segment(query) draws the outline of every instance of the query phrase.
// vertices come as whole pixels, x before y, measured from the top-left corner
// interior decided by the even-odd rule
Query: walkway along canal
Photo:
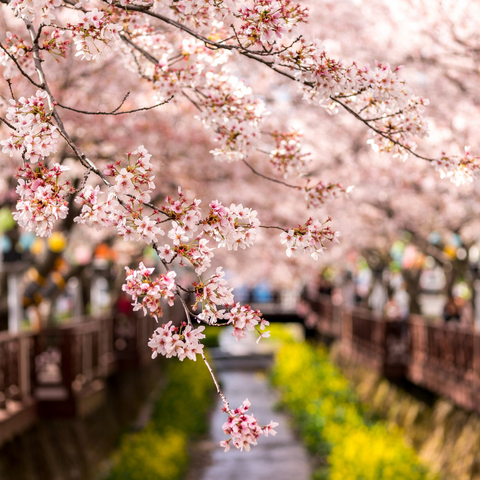
[[[292,431],[289,418],[284,414],[274,409],[279,397],[269,386],[265,370],[270,364],[272,356],[264,350],[262,355],[262,345],[257,346],[253,340],[235,345],[229,337],[229,331],[221,334],[221,349],[215,355],[215,364],[219,373],[222,388],[232,408],[239,407],[246,398],[252,403],[251,410],[263,426],[273,420],[279,423],[276,436],[260,437],[257,445],[248,452],[232,449],[226,454],[219,446],[220,441],[226,439],[221,427],[226,420],[226,414],[221,411],[222,405],[219,398],[212,417],[210,431],[211,449],[210,464],[204,470],[199,480],[217,480],[221,479],[238,480],[310,480],[310,467],[307,452],[302,444]]]

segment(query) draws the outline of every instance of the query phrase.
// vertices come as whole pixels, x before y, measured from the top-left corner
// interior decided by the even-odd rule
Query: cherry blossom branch
[[[270,226],[260,225],[260,228],[267,229],[275,229],[280,230],[284,232],[285,232],[289,231],[285,228],[284,228],[277,226]]]
[[[51,114],[56,120],[58,127],[58,131],[73,151],[84,167],[92,171],[101,178],[105,185],[112,186],[106,177],[91,160],[86,157],[86,155],[81,152],[71,139],[65,128],[62,120],[55,108],[56,103],[48,85],[45,74],[42,67],[42,61],[39,54],[38,37],[32,24],[30,21],[24,19],[28,31],[32,41],[32,51],[34,60],[35,68],[40,80],[40,85],[34,84],[46,92]],[[121,204],[122,204],[122,200],[118,199]]]
[[[126,98],[122,102],[120,106],[110,112],[100,112],[102,111],[93,112],[85,111],[66,106],[62,104],[58,103],[56,104],[60,107],[68,110],[87,115],[121,115],[135,113],[137,112],[150,110],[166,104],[170,102],[174,98],[173,94],[171,97],[163,102],[148,107],[144,107],[128,111],[118,112],[118,110],[123,104]]]
[[[289,184],[286,182],[276,179],[267,176],[259,172],[244,159],[242,159],[242,162],[256,175],[269,181],[283,185],[293,189],[299,190],[302,188],[301,187]]]
[[[11,79],[7,78],[6,81],[8,85],[11,96],[13,100],[15,100],[15,96],[13,90],[12,82]]]
[[[202,111],[202,110],[200,106],[192,99],[182,90],[182,94],[197,108],[201,113]]]
[[[391,137],[375,127],[369,124],[369,120],[367,120],[362,117],[356,112],[345,104],[339,100],[334,96],[328,97],[333,101],[337,103],[341,106],[356,118],[366,125],[369,128],[379,135],[405,150],[414,156],[420,159],[430,162],[434,162],[436,160],[432,158],[425,157],[415,152],[409,147]]]
[[[110,188],[111,184],[105,176],[87,156],[79,150],[77,146],[73,142],[64,128],[62,123],[61,128],[59,125],[59,132],[66,142],[70,147],[76,156],[87,170],[93,171],[96,175],[100,177],[104,184]]]
[[[188,324],[191,326],[192,326],[192,324],[190,312],[187,305],[186,304],[180,293],[178,291],[178,287],[176,291],[177,292],[175,292],[179,299],[184,309]],[[166,266],[165,262],[163,262],[168,271],[170,271],[170,269]]]
[[[370,122],[379,121],[387,118],[391,118],[399,115],[403,113],[403,112],[404,111],[400,110],[396,112],[391,114],[386,115],[386,114],[379,117],[374,118],[364,119],[366,122]],[[368,108],[368,105],[367,106]]]
[[[231,411],[229,403],[227,399],[220,388],[219,383],[216,378],[212,368],[209,363],[203,351],[202,351],[201,355],[204,362],[211,376],[216,388],[217,392],[222,400],[224,407],[226,413],[231,414]]]
[[[16,58],[7,51],[1,42],[0,43],[0,47],[8,56],[15,64],[21,74],[31,82],[34,86],[38,88],[42,88],[41,84],[39,84],[32,79],[22,68],[19,64]]]
[[[216,388],[217,392],[222,400],[226,412],[230,414],[230,408],[229,403],[226,397],[223,393],[221,389],[218,381],[211,366],[206,357],[202,349],[201,354],[202,358],[211,376]],[[183,306],[188,323],[191,327],[192,324],[191,319],[190,312],[186,304],[181,295],[177,293],[178,296]]]
[[[13,130],[16,130],[14,126],[9,123],[8,121],[1,117],[0,116],[0,121],[4,123],[6,125]]]
[[[139,46],[125,35],[125,34],[121,33],[120,36],[124,42],[136,49],[138,51],[154,64],[158,64],[158,60],[152,55]]]
[[[54,106],[53,97],[47,84],[44,72],[41,65],[42,61],[40,57],[39,51],[38,40],[38,36],[31,22],[25,19],[24,20],[32,42],[32,52],[34,60],[35,68],[40,81],[40,86],[34,84],[46,92],[51,114],[52,114],[54,110]]]
[[[151,11],[150,6],[122,5],[115,2],[116,7],[132,11],[141,12],[158,19],[172,26],[185,32],[204,43],[205,45],[219,49],[233,50],[237,51],[242,55],[255,61],[263,64],[277,73],[296,82],[308,87],[315,88],[315,83],[308,81],[302,81],[292,74],[280,68],[273,62],[252,54],[241,45],[226,44],[214,41],[198,33],[192,29],[176,21],[165,16]],[[342,95],[336,96],[331,95],[329,98],[343,108],[349,113],[359,120],[368,128],[377,134],[420,159],[430,162],[436,161],[435,159],[423,156],[414,152],[411,148],[370,124],[368,120],[365,119],[343,102],[338,99],[344,97]],[[147,52],[143,52],[147,58],[152,56]],[[135,46],[138,51],[141,47]],[[134,45],[132,41],[128,41]],[[361,92],[356,92],[356,95]]]
[[[76,146],[70,138],[64,126],[61,118],[54,108],[55,102],[45,77],[42,66],[42,61],[39,54],[38,37],[31,22],[27,20],[24,20],[32,41],[32,50],[35,67],[41,83],[40,83],[39,87],[46,92],[51,113],[57,122],[59,132],[61,135],[72,149],[77,157],[86,168],[89,168],[102,178],[105,184],[109,185],[109,182],[100,170],[95,166],[93,162],[86,157]]]

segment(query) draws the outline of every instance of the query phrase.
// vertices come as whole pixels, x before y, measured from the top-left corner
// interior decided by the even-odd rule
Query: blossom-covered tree
[[[338,242],[339,233],[333,229],[328,216],[317,218],[316,212],[329,200],[349,193],[346,174],[371,156],[356,145],[367,131],[374,152],[388,152],[404,160],[411,156],[433,166],[459,186],[471,180],[480,162],[469,150],[448,154],[425,143],[428,128],[424,113],[429,101],[409,88],[400,68],[377,62],[372,66],[360,59],[340,60],[314,36],[315,25],[330,11],[345,9],[343,2],[324,2],[325,9],[311,8],[315,24],[309,24],[309,7],[286,0],[189,0],[154,1],[142,0],[2,0],[0,59],[4,80],[2,84],[2,199],[11,203],[14,185],[18,196],[13,215],[20,227],[46,238],[73,215],[73,224],[91,228],[97,237],[114,233],[126,241],[153,247],[164,269],[155,276],[143,263],[127,270],[123,291],[130,295],[135,309],[160,321],[163,301],[182,304],[186,321],[180,325],[166,324],[155,330],[149,343],[154,355],[194,360],[201,355],[212,375],[229,419],[222,428],[232,438],[222,444],[248,450],[261,434],[274,433],[275,423],[261,427],[249,413],[249,401],[232,411],[204,355],[202,343],[204,325],[233,327],[233,335],[240,341],[247,331],[257,331],[261,339],[269,334],[259,311],[237,302],[223,270],[233,256],[256,245],[276,260],[281,248],[288,261],[301,254],[316,261],[331,242]],[[304,115],[305,141],[335,160],[324,171],[302,145],[302,134],[289,119],[292,113]],[[344,112],[326,123],[324,138],[308,137],[322,114]],[[176,272],[180,266],[195,271],[195,281],[182,282]],[[368,165],[358,168],[357,180],[368,185]],[[348,144],[363,157],[343,161]],[[196,298],[192,306],[186,303],[186,293]],[[361,28],[354,21],[350,31]],[[420,140],[427,148],[416,148]]]

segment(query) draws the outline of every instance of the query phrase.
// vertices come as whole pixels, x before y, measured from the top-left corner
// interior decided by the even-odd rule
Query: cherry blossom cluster
[[[158,318],[162,316],[162,308],[160,303],[162,298],[166,299],[171,307],[174,303],[176,285],[175,281],[176,273],[172,271],[159,276],[154,281],[150,278],[155,268],[147,268],[141,261],[138,271],[125,267],[127,273],[126,282],[121,289],[131,296],[133,301],[134,311],[142,309],[145,316],[149,314],[158,321]]]
[[[99,201],[99,197],[102,193],[99,186],[93,187],[88,184],[74,200],[82,206],[81,211],[74,221],[101,229],[113,226],[117,229],[118,234],[126,240],[145,241],[148,245],[157,241],[157,235],[165,235],[158,222],[158,212],[154,211],[153,215],[145,215],[143,202],[150,202],[150,194],[155,185],[153,181],[152,168],[150,161],[151,156],[142,144],[134,151],[127,154],[128,162],[127,167],[122,167],[122,162],[118,161],[114,164],[108,164],[103,172],[106,177],[113,177],[113,183],[105,201]]]
[[[473,157],[470,152],[470,147],[466,146],[464,156],[447,156],[444,152],[441,157],[434,162],[435,168],[440,174],[441,178],[448,178],[457,186],[473,181],[473,173],[480,169],[480,157]]]
[[[151,76],[160,101],[164,101],[185,89],[193,90],[197,87],[205,88],[205,70],[224,64],[232,54],[227,50],[213,50],[206,47],[204,43],[192,38],[182,38],[178,48],[174,48],[175,42],[169,42],[165,35],[151,32],[148,28],[141,29],[135,28],[130,32],[136,43],[143,48],[147,48],[159,57],[157,62],[154,66],[143,61],[141,56],[136,55],[136,61],[130,66],[134,71],[138,71],[138,64],[144,66],[144,71],[147,76]],[[210,35],[217,37],[222,29],[214,23]],[[180,55],[183,62],[177,61]]]
[[[233,325],[233,330],[232,335],[239,341],[247,336],[246,331],[253,331],[257,329],[259,336],[257,342],[262,338],[269,338],[269,332],[262,332],[270,323],[262,318],[260,310],[254,310],[248,305],[243,306],[238,303],[234,303],[234,298],[232,292],[233,288],[228,288],[228,284],[224,278],[224,273],[222,267],[218,267],[215,274],[206,281],[193,284],[196,296],[196,301],[193,307],[194,312],[200,305],[202,310],[197,316],[197,318],[211,325]]]
[[[64,32],[63,32],[56,27],[51,33],[46,30],[44,31],[45,39],[42,44],[42,48],[56,58],[61,57],[65,58],[67,53],[68,47],[72,40],[68,39],[62,40],[61,37]]]
[[[50,169],[40,161],[34,168],[29,164],[19,170],[19,179],[16,191],[20,197],[13,216],[20,226],[28,231],[34,231],[38,236],[45,237],[50,236],[56,220],[67,218],[68,210],[68,203],[65,197],[75,191],[68,181],[64,184],[60,184],[58,180],[61,174],[69,168],[55,163]]]
[[[101,57],[104,57],[112,51],[120,40],[120,33],[124,27],[120,24],[111,23],[108,14],[95,8],[86,13],[79,12],[80,18],[79,22],[75,25],[68,24],[74,36],[73,39],[77,51],[76,56],[81,56],[82,59],[99,61]]]
[[[180,257],[182,266],[184,259],[188,260],[199,276],[210,267],[213,256],[213,249],[208,246],[209,241],[203,237],[203,232],[195,236],[199,224],[201,219],[201,212],[199,206],[201,201],[197,199],[190,203],[188,203],[184,194],[179,187],[178,192],[178,200],[173,199],[170,195],[166,199],[167,205],[160,207],[160,210],[172,220],[172,227],[168,233],[168,237],[171,239],[173,246],[166,244],[157,247],[157,252],[160,258],[169,264],[176,256]]]
[[[25,41],[16,35],[6,31],[6,45],[4,45],[6,52],[2,49],[0,49],[0,65],[4,66],[3,76],[6,78],[14,78],[21,73],[10,56],[14,58],[23,71],[29,75],[31,75],[35,72],[35,68],[33,59],[31,46],[26,44]]]
[[[224,71],[217,73],[209,71],[205,75],[205,88],[201,97],[202,112],[199,117],[205,125],[214,129],[216,133],[215,141],[220,145],[211,152],[219,160],[233,161],[243,159],[247,153],[251,151],[257,140],[259,127],[264,114],[265,106],[261,100],[253,98],[251,90],[240,80]]]
[[[157,32],[149,20],[149,17],[142,14],[115,7],[110,7],[107,11],[111,23],[122,25],[123,29],[121,34],[127,38],[131,39],[138,48],[143,51],[148,52],[157,59],[155,62],[141,54],[129,44],[125,42],[120,42],[118,52],[124,66],[134,73],[143,75],[151,80],[155,70],[160,65],[167,65],[169,56],[173,50],[173,44],[167,40],[167,36],[163,33]],[[142,2],[136,2],[138,6]]]
[[[359,68],[355,63],[348,65],[329,57],[317,39],[310,43],[302,39],[279,54],[275,60],[277,65],[291,69],[302,85],[305,99],[320,104],[327,100],[326,108],[331,112],[336,112],[338,104],[335,100],[341,101],[355,112],[360,112],[363,119],[379,132],[390,138],[386,138],[378,134],[374,136],[375,140],[371,142],[377,150],[393,151],[400,154],[407,153],[398,143],[392,142],[391,138],[413,149],[415,146],[412,140],[412,136],[424,137],[427,132],[427,126],[422,114],[429,100],[413,95],[398,74],[402,67],[392,69],[389,64],[377,63],[374,69],[367,65]]]
[[[242,451],[249,451],[252,445],[257,445],[257,439],[262,435],[268,436],[269,434],[275,436],[277,432],[273,429],[278,426],[278,423],[271,421],[269,425],[263,427],[259,425],[257,419],[251,414],[245,413],[249,410],[251,403],[246,399],[240,407],[232,411],[227,411],[225,407],[223,411],[229,414],[229,419],[223,424],[222,428],[225,434],[232,438],[220,442],[220,446],[224,448],[226,452],[230,450],[230,443]]]
[[[202,332],[205,328],[203,325],[195,329],[191,326],[184,323],[179,327],[174,326],[171,321],[164,325],[156,329],[153,334],[147,345],[153,350],[152,358],[156,358],[159,353],[167,358],[176,357],[181,361],[187,358],[196,362],[196,355],[203,353],[203,345],[199,342],[206,337]]]
[[[55,19],[55,18],[52,12],[55,8],[61,6],[61,0],[11,0],[9,5],[13,10],[16,15],[28,21],[32,21],[36,18],[40,18],[41,22],[46,25],[50,25],[51,21]]]
[[[429,103],[428,99],[421,97],[414,96],[410,90],[399,77],[398,72],[404,67],[396,67],[393,71],[388,63],[384,65],[378,62],[373,70],[367,65],[356,70],[356,78],[358,82],[357,90],[359,94],[357,98],[350,98],[346,103],[356,102],[356,110],[365,112],[363,116],[377,131],[384,135],[373,134],[374,141],[369,141],[376,151],[388,151],[404,158],[409,154],[399,143],[413,150],[417,147],[413,140],[414,136],[421,138],[427,135],[428,127],[423,115],[424,109]],[[394,139],[397,143],[390,141]]]
[[[165,199],[169,206],[163,206],[159,208],[163,212],[177,224],[183,231],[181,235],[190,238],[192,238],[194,234],[198,229],[198,225],[201,219],[201,211],[199,207],[201,200],[196,199],[189,204],[180,187],[178,189],[178,200],[173,199],[173,197],[169,196]]]
[[[230,208],[223,206],[219,201],[215,201],[210,204],[210,211],[208,216],[203,222],[205,231],[218,242],[218,247],[226,247],[230,250],[235,250],[239,247],[243,249],[252,245],[256,238],[260,224],[256,211],[239,205],[231,204]]]
[[[80,213],[73,221],[99,230],[118,225],[117,224],[120,211],[120,206],[114,192],[110,192],[106,201],[100,203],[99,196],[103,193],[98,185],[94,187],[88,184],[75,198],[75,202],[81,205],[81,209]]]
[[[232,335],[239,341],[247,336],[246,331],[252,331],[256,330],[259,334],[259,338],[257,339],[257,343],[263,338],[268,338],[271,334],[268,332],[262,332],[259,330],[264,330],[269,325],[268,321],[261,317],[261,312],[258,310],[254,310],[248,305],[241,306],[238,302],[234,306],[229,309],[229,313],[224,316],[229,319],[229,324],[233,325],[234,330],[233,330]],[[261,326],[257,329],[257,325]]]
[[[212,237],[220,247],[231,249],[244,248],[253,245],[260,223],[256,217],[256,211],[233,204],[228,208],[215,201],[210,204],[210,211],[207,217],[201,220],[200,199],[188,203],[180,189],[177,201],[169,196],[166,200],[167,204],[157,209],[149,216],[144,213],[145,208],[142,202],[148,202],[150,198],[148,189],[154,180],[150,173],[149,153],[141,146],[132,154],[128,154],[129,166],[122,169],[120,162],[107,165],[103,173],[108,177],[114,177],[115,184],[111,187],[106,201],[99,201],[99,197],[102,193],[99,186],[86,186],[74,200],[82,206],[81,211],[75,222],[83,223],[98,229],[114,227],[125,240],[144,241],[148,244],[156,243],[157,236],[165,233],[160,227],[158,216],[161,211],[173,223],[167,235],[172,244],[156,246],[157,253],[161,259],[168,263],[178,256],[182,262],[187,259],[199,276],[210,267],[214,249],[208,246],[209,241],[205,235]],[[199,225],[203,225],[203,230],[195,236]],[[138,154],[138,160],[131,161],[134,154]]]
[[[292,131],[288,132],[274,132],[272,135],[275,141],[275,149],[270,152],[270,162],[286,177],[293,172],[299,174],[304,173],[306,165],[310,162],[310,153],[302,151],[302,147],[299,140],[301,136],[301,133],[297,131]]]
[[[59,134],[56,126],[51,124],[50,112],[47,113],[47,93],[42,90],[37,90],[36,94],[27,99],[22,96],[18,101],[11,99],[10,103],[12,106],[7,109],[6,118],[15,129],[8,139],[0,141],[3,153],[7,153],[11,156],[16,152],[21,152],[25,159],[35,163],[42,158],[49,156],[52,152],[56,152],[58,143]]]
[[[339,231],[335,232],[328,226],[324,226],[332,220],[329,218],[323,223],[309,217],[309,220],[304,224],[280,234],[282,244],[286,244],[287,248],[286,253],[288,257],[296,257],[300,252],[310,254],[313,259],[317,260],[319,256],[326,248],[323,242],[327,240],[333,242],[339,243],[338,237],[340,236]]]
[[[154,0],[153,5],[153,11],[162,14],[173,14],[181,21],[191,23],[195,26],[208,25],[218,12],[225,10],[224,7],[226,3],[233,5],[234,1],[230,0],[225,1],[207,0],[182,0],[167,2],[160,0]],[[125,2],[130,0],[121,0]]]
[[[290,34],[299,23],[306,23],[308,15],[308,9],[288,0],[257,0],[249,5],[240,6],[236,14],[237,18],[240,18],[241,25],[238,31],[239,37],[244,37],[249,43],[245,46],[256,45],[271,44],[285,35]]]
[[[205,80],[205,75],[201,73],[208,68],[216,67],[225,63],[230,56],[229,50],[213,50],[206,47],[204,43],[192,38],[182,38],[178,49],[174,49],[174,44],[167,42],[165,36],[151,35],[144,34],[141,39],[140,45],[148,44],[154,52],[157,51],[161,56],[157,65],[155,65],[155,69],[153,77],[155,86],[159,91],[159,95],[161,99],[165,99],[178,92],[183,88],[193,88],[197,86],[204,86]],[[215,23],[212,28],[211,35],[218,36],[216,25]],[[179,65],[178,61],[177,50],[183,61]]]
[[[306,100],[321,103],[331,95],[341,92],[354,91],[357,84],[353,77],[356,70],[354,66],[348,67],[344,66],[341,62],[329,57],[318,39],[314,39],[310,42],[302,38],[276,56],[275,61],[278,66],[289,68],[303,85],[304,95]]]
[[[160,246],[157,250],[159,257],[169,263],[177,255],[181,260],[180,265],[183,265],[183,259],[187,259],[194,268],[198,276],[204,273],[211,265],[211,260],[213,257],[213,248],[208,247],[208,240],[203,238],[202,234],[198,235],[195,239],[191,240],[185,234],[185,230],[177,224],[174,224],[173,228],[169,231],[168,236],[172,239],[173,247],[167,244]]]
[[[182,65],[182,68],[170,67],[165,61],[165,64],[160,63],[156,65],[153,77],[154,85],[158,92],[158,97],[159,101],[165,101],[173,95],[180,92],[182,88],[194,88],[198,82],[199,72],[199,65],[194,63],[185,65]]]
[[[154,178],[152,174],[151,154],[141,145],[135,151],[127,154],[128,163],[126,167],[121,168],[121,161],[115,164],[108,164],[103,173],[108,177],[113,177],[115,183],[112,188],[117,199],[121,200],[123,209],[117,207],[116,203],[112,201],[110,205],[117,208],[113,213],[115,217],[115,223],[118,233],[126,240],[138,241],[143,240],[149,245],[157,240],[157,235],[165,235],[164,231],[160,228],[156,212],[149,216],[144,213],[143,202],[150,202],[150,193],[155,187]]]
[[[130,195],[137,195],[137,200],[141,202],[150,202],[150,192],[155,189],[154,176],[152,173],[153,166],[150,160],[152,156],[142,144],[137,149],[130,153],[126,154],[128,162],[127,167],[122,167],[122,162],[118,161],[114,164],[110,163],[105,167],[104,172],[105,176],[114,178],[115,183],[113,187],[115,193],[125,199]]]
[[[345,189],[340,184],[336,184],[319,182],[318,184],[312,187],[305,187],[305,198],[307,202],[307,208],[317,208],[324,204],[327,201],[336,198],[340,193],[349,192],[351,188]]]
[[[226,306],[234,303],[234,299],[232,289],[227,287],[227,281],[223,278],[225,274],[222,267],[218,267],[215,274],[211,276],[208,280],[198,283],[193,283],[196,297],[196,301],[192,308],[195,312],[200,305],[202,312],[196,316],[201,320],[213,325],[219,320],[226,318],[225,309],[218,310],[218,306]]]
[[[183,38],[181,44],[181,52],[184,61],[200,64],[198,69],[203,71],[204,66],[215,67],[225,64],[231,56],[231,52],[227,50],[217,50],[209,48],[202,42],[193,38]],[[226,38],[228,35],[223,26],[223,22],[213,22],[210,28],[210,37],[218,39]]]

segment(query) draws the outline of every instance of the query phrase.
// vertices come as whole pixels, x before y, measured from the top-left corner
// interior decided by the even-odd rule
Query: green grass
[[[187,445],[189,440],[193,439],[206,432],[208,426],[207,419],[212,397],[213,385],[209,372],[202,361],[193,362],[189,361],[180,362],[176,359],[171,359],[166,362],[167,366],[168,383],[154,407],[151,419],[145,429],[135,434],[127,434],[122,437],[118,451],[113,455],[113,465],[106,480],[181,480],[188,465]]]

